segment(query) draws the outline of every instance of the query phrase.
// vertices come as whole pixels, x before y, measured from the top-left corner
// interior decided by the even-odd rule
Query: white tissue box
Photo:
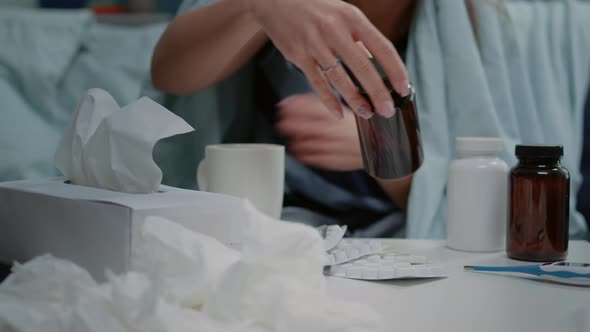
[[[58,257],[69,259],[86,268],[96,279],[103,280],[107,268],[116,273],[126,272],[132,264],[131,253],[142,223],[146,216],[160,216],[176,222],[190,229],[216,238],[227,245],[240,245],[235,225],[243,216],[243,200],[234,197],[162,186],[160,192],[148,194],[130,194],[68,184],[61,178],[52,179],[30,180],[0,183],[0,260],[9,262],[16,261],[23,262],[41,254],[50,253]]]

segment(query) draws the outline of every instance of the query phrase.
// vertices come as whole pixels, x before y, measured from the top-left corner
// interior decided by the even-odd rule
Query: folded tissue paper
[[[226,245],[239,245],[239,239],[233,229],[233,224],[241,221],[243,212],[239,198],[160,185],[163,174],[153,159],[152,150],[158,139],[194,130],[184,120],[147,98],[142,98],[121,109],[107,91],[91,88],[83,97],[56,152],[56,163],[65,177],[42,179],[31,179],[0,183],[0,261],[25,261],[45,253],[70,260],[88,270],[93,277],[103,281],[105,267],[122,274],[132,263],[131,256],[141,224],[147,216],[160,216],[178,223],[191,230],[212,236]]]
[[[157,191],[162,179],[162,172],[153,160],[152,152],[157,140],[195,130],[182,119],[147,97],[143,97],[121,109],[109,92],[95,88],[88,91],[81,101],[70,125],[63,136],[55,156],[56,166],[73,184],[129,193],[149,193]]]
[[[322,268],[325,261],[325,252],[321,238],[316,230],[307,226],[274,220],[257,211],[250,203],[244,201],[245,214],[240,229],[243,240],[241,252],[234,250],[205,235],[195,233],[163,218],[150,216],[143,225],[140,237],[143,242],[133,254],[137,263],[130,272],[119,275],[107,272],[107,282],[98,284],[82,269],[71,262],[45,255],[37,258],[23,265],[14,265],[13,272],[0,287],[0,331],[50,332],[147,331],[261,332],[386,331],[383,318],[371,308],[360,304],[343,302],[327,295]]]

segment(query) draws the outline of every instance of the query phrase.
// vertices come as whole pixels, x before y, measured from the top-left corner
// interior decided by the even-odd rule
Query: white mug
[[[257,144],[220,144],[206,146],[205,157],[198,166],[197,173],[197,178],[199,189],[204,191],[230,195],[248,199],[257,209],[273,218],[279,219],[282,210],[285,170],[285,146],[269,144]]]

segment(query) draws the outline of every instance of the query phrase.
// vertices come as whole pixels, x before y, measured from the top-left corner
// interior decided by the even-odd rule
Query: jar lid
[[[500,138],[492,137],[456,137],[456,150],[459,155],[470,154],[475,153],[486,154],[499,153],[502,149],[503,143]]]
[[[515,149],[515,153],[518,158],[559,158],[563,156],[563,146],[554,146],[532,145],[516,145]]]

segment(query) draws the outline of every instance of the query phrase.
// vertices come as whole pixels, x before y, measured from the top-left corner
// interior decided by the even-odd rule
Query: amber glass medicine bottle
[[[376,114],[371,119],[365,119],[355,116],[361,148],[364,167],[367,173],[376,178],[387,180],[400,179],[411,175],[421,167],[423,160],[423,153],[418,116],[417,112],[415,94],[413,87],[409,86],[410,93],[406,96],[400,96],[393,88],[383,70],[374,57],[371,61],[380,75],[394,102],[396,109],[396,114],[389,119]],[[344,67],[361,94],[369,102],[370,97],[351,71],[343,62]]]
[[[569,188],[570,184],[569,173],[560,163],[563,152],[563,146],[537,146],[517,145],[515,151],[519,163],[510,171],[509,215],[507,235],[507,255],[511,258],[530,261],[541,261],[546,262],[563,260],[567,257],[569,220]]]

